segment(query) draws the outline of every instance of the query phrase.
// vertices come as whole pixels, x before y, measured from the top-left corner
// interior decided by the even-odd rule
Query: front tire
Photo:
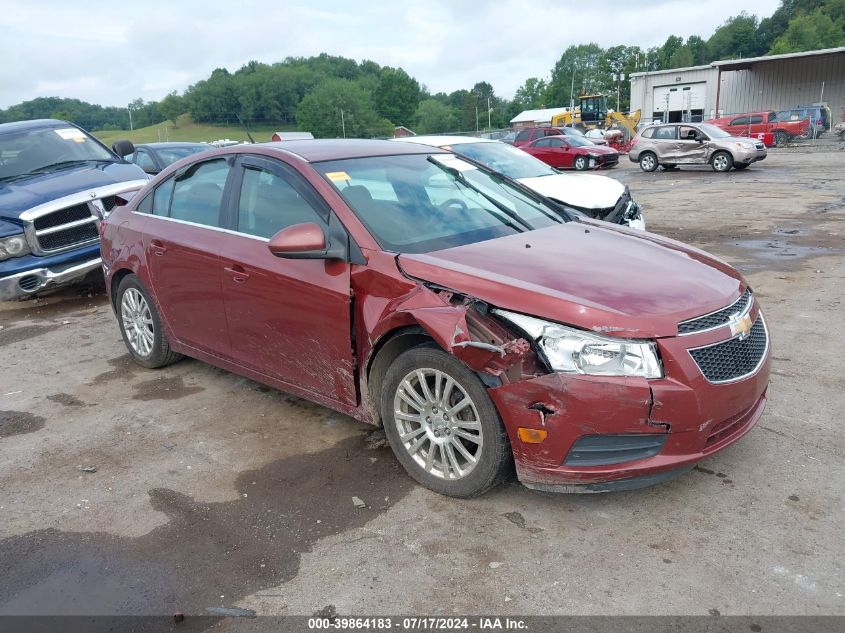
[[[652,172],[656,170],[658,166],[657,158],[655,154],[651,152],[644,152],[639,159],[639,164],[641,169],[645,172]]]
[[[713,155],[711,162],[712,167],[714,171],[722,173],[727,172],[733,167],[733,159],[730,153],[724,151],[720,151]]]
[[[123,339],[130,354],[137,363],[148,368],[160,368],[178,361],[183,356],[171,350],[163,329],[161,320],[151,296],[135,274],[129,274],[121,280],[116,295],[116,304],[120,329]]]
[[[589,162],[587,158],[583,156],[577,156],[574,162],[574,166],[575,170],[579,171],[583,171],[587,170],[589,166]]]
[[[382,416],[386,436],[397,459],[411,476],[422,485],[440,494],[464,498],[479,495],[503,480],[512,470],[513,459],[508,438],[497,411],[484,386],[475,374],[454,357],[431,345],[423,345],[407,350],[396,359],[387,371],[380,396]]]

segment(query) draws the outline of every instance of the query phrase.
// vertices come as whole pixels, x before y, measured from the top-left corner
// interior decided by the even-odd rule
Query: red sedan
[[[557,169],[575,169],[579,171],[615,167],[619,160],[619,152],[615,149],[606,146],[596,145],[586,138],[572,136],[556,135],[538,139],[519,148]]]
[[[102,252],[108,291],[126,347],[140,366],[157,369],[188,355],[383,427],[394,453],[411,476],[428,488],[453,496],[475,496],[505,478],[514,467],[522,483],[536,489],[591,492],[641,487],[674,477],[748,433],[763,412],[770,369],[769,337],[756,297],[736,270],[698,250],[651,234],[576,218],[511,180],[438,148],[384,141],[311,141],[229,147],[189,157],[163,171],[131,200],[122,202],[101,224]]]

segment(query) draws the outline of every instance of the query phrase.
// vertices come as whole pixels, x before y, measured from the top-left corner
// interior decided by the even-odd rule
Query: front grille
[[[712,329],[728,324],[731,316],[737,313],[744,313],[750,306],[752,299],[752,291],[748,287],[743,294],[732,304],[722,310],[688,320],[679,323],[678,328],[679,335],[684,335]]]
[[[33,223],[37,231],[67,224],[76,221],[91,218],[91,211],[87,204],[80,204],[62,209],[35,219]]]
[[[743,340],[738,337],[708,346],[689,350],[690,354],[707,380],[713,383],[727,382],[739,379],[754,373],[759,366],[766,352],[768,344],[768,336],[762,316],[758,318],[753,325],[747,338]]]
[[[50,251],[67,247],[92,241],[98,239],[99,235],[96,223],[92,222],[90,223],[76,226],[44,235],[39,235],[38,240],[41,247],[44,251]]]

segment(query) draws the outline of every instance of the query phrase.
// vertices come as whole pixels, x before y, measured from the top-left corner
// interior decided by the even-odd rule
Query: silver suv
[[[716,172],[728,172],[732,167],[738,170],[744,169],[754,162],[764,160],[768,153],[762,141],[749,138],[734,137],[718,127],[708,124],[681,123],[656,125],[647,127],[639,132],[632,142],[629,157],[632,162],[638,162],[643,171],[652,172],[660,165],[666,170],[674,169],[681,165],[698,165],[709,164]]]

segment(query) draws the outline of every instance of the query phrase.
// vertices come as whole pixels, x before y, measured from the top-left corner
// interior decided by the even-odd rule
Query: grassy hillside
[[[204,142],[227,138],[238,141],[248,141],[244,128],[240,126],[222,126],[206,124],[195,124],[188,115],[181,115],[177,120],[176,128],[170,121],[130,131],[126,130],[93,132],[94,136],[108,146],[118,139],[127,139],[135,143],[166,141],[183,141]],[[258,127],[250,127],[250,132],[256,142],[269,141],[274,132],[284,130],[295,130],[294,126]]]

